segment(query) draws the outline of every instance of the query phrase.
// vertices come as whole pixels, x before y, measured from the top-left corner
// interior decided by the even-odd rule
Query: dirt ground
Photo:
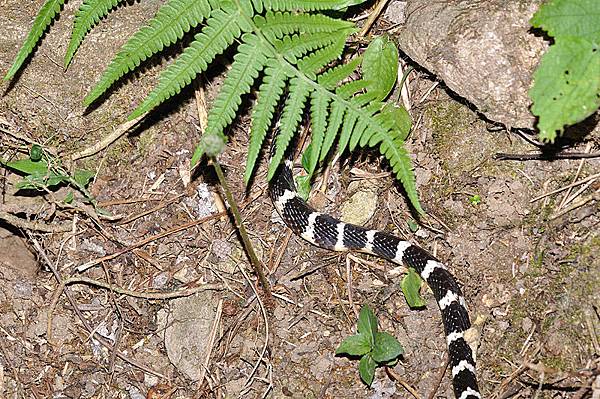
[[[157,110],[140,126],[96,155],[77,161],[77,167],[95,171],[91,192],[112,218],[100,216],[78,199],[69,207],[62,201],[70,190],[65,188],[39,195],[15,193],[16,176],[3,169],[0,211],[56,227],[56,232],[43,232],[0,223],[0,398],[413,398],[406,385],[421,398],[448,398],[452,396],[443,331],[438,309],[429,289],[422,290],[428,306],[420,310],[409,309],[399,288],[400,270],[379,259],[356,254],[338,254],[318,249],[291,235],[276,215],[266,193],[266,163],[263,158],[253,185],[247,192],[242,181],[248,144],[248,112],[239,118],[229,132],[230,141],[221,161],[256,251],[268,269],[275,297],[269,315],[256,297],[257,285],[235,227],[229,218],[221,215],[220,187],[211,168],[205,163],[186,187],[184,173],[200,133],[194,89],[188,89]],[[406,222],[412,217],[405,198],[384,161],[370,152],[344,158],[330,167],[312,200],[319,209],[339,215],[342,208],[372,208],[374,215],[363,215],[370,227],[388,230],[416,241],[446,262],[462,284],[478,336],[478,374],[484,398],[589,398],[600,393],[600,253],[598,180],[584,179],[599,172],[599,159],[543,161],[498,161],[494,153],[528,153],[534,148],[525,139],[489,124],[422,72],[413,72],[409,81],[411,112],[415,124],[408,143],[415,164],[419,195],[428,215],[416,232]],[[152,0],[123,5],[91,32],[66,73],[61,66],[76,3],[69,3],[17,80],[0,86],[0,146],[2,159],[23,157],[30,142],[41,143],[62,159],[94,144],[114,130],[150,91],[170,57],[154,57],[140,71],[123,80],[98,106],[85,113],[80,101],[120,46],[161,4]],[[406,349],[402,360],[389,372],[379,368],[371,390],[360,383],[356,361],[333,355],[342,339],[355,332],[356,316],[361,304],[369,304],[379,318],[380,329],[395,335]],[[0,71],[7,71],[42,1],[36,0],[26,7],[16,0],[0,2]],[[599,151],[599,128],[576,141],[574,151]],[[205,87],[210,102],[228,60],[223,59]],[[584,128],[591,131],[596,122],[592,117]],[[583,181],[569,189],[556,190]]]

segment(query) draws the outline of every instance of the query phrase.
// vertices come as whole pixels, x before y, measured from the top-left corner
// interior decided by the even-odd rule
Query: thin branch
[[[61,233],[68,232],[72,230],[72,224],[69,222],[65,222],[49,224],[44,223],[40,222],[30,221],[20,218],[9,213],[4,211],[0,210],[0,219],[18,228],[25,230],[29,230],[42,232],[47,233]]]
[[[91,146],[71,155],[70,160],[73,161],[83,158],[91,156],[103,150],[129,131],[133,127],[142,119],[144,118],[146,114],[144,114],[130,121],[125,122],[120,125],[111,133],[102,139],[98,142]]]
[[[522,154],[501,153],[497,153],[492,157],[497,160],[514,160],[518,161],[537,160],[571,159],[581,159],[596,158],[600,157],[600,152],[593,153],[575,152],[561,152],[557,153],[551,154],[544,153]]]

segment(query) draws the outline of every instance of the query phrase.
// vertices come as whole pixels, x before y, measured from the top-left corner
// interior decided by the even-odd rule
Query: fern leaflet
[[[367,88],[367,82],[361,79],[358,80],[352,81],[343,84],[336,89],[336,94],[345,99],[349,99],[356,93]]]
[[[379,150],[388,160],[392,169],[396,176],[401,182],[412,204],[419,213],[424,213],[418,199],[414,174],[412,172],[412,166],[410,157],[405,149],[403,140],[389,136],[375,135],[370,140],[369,145],[374,147],[380,142]]]
[[[4,80],[8,80],[12,78],[21,67],[24,62],[31,53],[46,29],[51,23],[61,8],[64,3],[64,0],[46,0],[37,15],[29,32],[12,65],[4,77]]]
[[[330,98],[322,93],[321,90],[314,90],[311,94],[311,113],[312,127],[311,142],[305,154],[307,157],[307,162],[304,166],[308,174],[308,181],[311,178],[317,166],[319,159],[320,151],[322,147],[324,137],[327,123],[328,106],[330,101]]]
[[[258,75],[265,65],[267,59],[266,55],[267,51],[261,44],[262,39],[253,34],[247,33],[242,36],[242,43],[238,48],[238,52],[234,57],[234,62],[210,111],[208,117],[207,134],[222,134],[224,128],[232,121],[241,102],[241,96],[250,92],[251,86]]]
[[[284,86],[288,78],[282,68],[270,67],[265,68],[265,76],[261,85],[258,91],[258,97],[253,109],[252,118],[252,125],[250,131],[250,141],[244,178],[244,182],[248,184],[265,137],[270,126],[276,106],[283,93]]]
[[[324,138],[319,159],[319,162],[323,162],[327,156],[336,138],[344,117],[345,112],[345,108],[343,104],[339,101],[333,100],[330,108],[329,119],[327,126],[327,130]]]
[[[172,64],[160,74],[158,84],[139,107],[129,116],[130,121],[148,111],[172,96],[179,93],[183,87],[191,83],[192,79],[199,73],[205,70],[216,55],[222,53],[242,33],[238,23],[240,11],[231,9],[227,12],[222,10],[215,10],[206,22],[206,26],[201,33],[196,34],[194,40]]]
[[[356,4],[361,4],[364,0],[263,0],[262,3],[266,9],[276,11],[311,11],[334,10],[340,10]]]
[[[339,83],[345,79],[349,78],[355,71],[362,61],[362,57],[358,56],[353,59],[347,63],[329,69],[318,76],[318,83],[323,86],[329,90],[334,89]]]
[[[101,18],[107,15],[117,4],[124,0],[84,0],[75,15],[70,41],[67,47],[64,62],[64,68],[66,69],[69,65],[74,55],[84,38],[91,28],[99,22]]]
[[[345,117],[343,122],[338,145],[338,154],[342,154],[345,150],[347,146],[354,128],[356,122],[359,116],[354,112],[350,112],[350,109],[347,109]]]
[[[294,136],[299,123],[302,117],[302,113],[307,96],[310,94],[312,88],[302,78],[294,77],[290,80],[289,91],[289,95],[285,103],[280,122],[279,133],[276,138],[276,149],[268,170],[268,179],[270,180],[276,171],[278,166],[281,162],[289,144]]]
[[[275,41],[275,47],[278,52],[284,55],[284,56],[290,63],[295,64],[298,57],[301,57],[314,50],[329,45],[335,41],[335,36],[328,32],[316,32],[318,33],[304,34],[300,35],[286,36],[281,40]]]
[[[301,60],[297,63],[298,69],[304,73],[313,80],[316,80],[316,73],[323,67],[341,55],[345,46],[346,36],[339,36],[332,44],[314,52]]]
[[[104,72],[100,80],[84,99],[84,105],[88,106],[106,91],[116,81],[126,73],[134,69],[144,60],[183,37],[183,34],[209,16],[211,9],[207,0],[168,0],[158,11],[155,17],[149,21],[148,25],[140,29],[122,48]]]
[[[258,29],[271,41],[275,40],[294,33],[304,33],[333,32],[345,29],[354,29],[353,23],[319,14],[302,14],[274,12],[267,12],[264,17],[260,15],[254,17],[254,21]]]

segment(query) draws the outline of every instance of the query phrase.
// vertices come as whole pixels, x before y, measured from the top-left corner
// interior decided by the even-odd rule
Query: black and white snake
[[[449,354],[454,392],[457,399],[470,399],[481,398],[476,380],[475,363],[471,349],[465,339],[465,332],[471,327],[465,301],[458,284],[453,276],[444,265],[422,248],[385,232],[366,229],[356,225],[345,223],[330,216],[319,212],[312,208],[297,194],[292,174],[292,162],[288,160],[280,165],[278,170],[270,183],[269,190],[272,201],[279,214],[292,231],[314,245],[334,251],[359,251],[376,255],[397,264],[405,264],[414,269],[427,283],[433,292],[440,309],[443,321]]]

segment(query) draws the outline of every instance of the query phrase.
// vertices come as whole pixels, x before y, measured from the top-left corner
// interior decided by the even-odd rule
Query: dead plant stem
[[[213,158],[212,163],[217,174],[221,187],[222,187],[234,218],[235,224],[242,239],[243,243],[252,265],[259,279],[261,285],[267,297],[267,303],[272,303],[272,296],[270,286],[263,271],[264,269],[254,250],[242,221],[241,215],[225,178],[221,167],[218,161]]]

